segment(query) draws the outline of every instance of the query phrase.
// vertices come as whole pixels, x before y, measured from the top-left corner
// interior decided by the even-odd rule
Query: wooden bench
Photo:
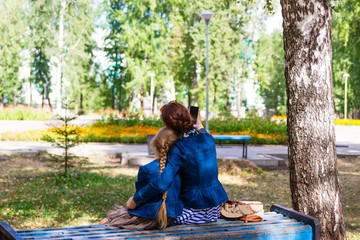
[[[259,239],[267,240],[278,239],[316,240],[320,239],[320,222],[316,219],[279,205],[272,205],[270,212],[266,212],[263,220],[259,222],[251,222],[219,220],[213,223],[194,225],[179,225],[170,227],[163,230],[151,230],[137,231],[108,227],[104,225],[95,225],[72,227],[60,227],[39,229],[23,230],[14,230],[11,226],[4,222],[0,223],[0,240],[48,240],[52,239],[67,240],[112,239],[189,239],[193,240],[198,239],[250,239],[254,240]]]
[[[248,140],[252,139],[251,138],[250,136],[246,135],[212,135],[215,140],[219,140],[220,141],[220,145],[223,146],[223,141],[226,140],[232,140],[242,141],[243,150],[242,157],[246,159],[247,159],[247,152]]]

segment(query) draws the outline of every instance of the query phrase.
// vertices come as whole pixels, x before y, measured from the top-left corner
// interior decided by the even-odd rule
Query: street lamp
[[[344,73],[343,76],[345,79],[345,102],[344,106],[345,104],[344,109],[344,119],[347,120],[347,82],[349,76],[351,76],[347,73]]]
[[[200,15],[204,20],[206,23],[206,130],[209,131],[208,114],[209,116],[208,105],[208,98],[209,84],[208,73],[209,69],[208,58],[208,47],[209,49],[208,42],[208,31],[210,19],[213,17],[214,13],[208,10],[204,10]]]
[[[151,97],[150,102],[151,106],[150,107],[150,112],[153,113],[153,100],[154,86],[153,79],[155,75],[153,72],[149,71],[148,70],[148,75],[149,75],[151,79],[150,94],[150,99]]]
[[[46,103],[46,96],[47,92],[46,94],[47,88],[47,83],[44,83],[43,86],[44,86],[44,90],[43,103],[43,109],[45,107]]]

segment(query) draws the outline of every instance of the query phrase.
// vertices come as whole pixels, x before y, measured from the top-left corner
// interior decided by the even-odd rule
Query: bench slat
[[[154,237],[177,236],[181,236],[191,234],[204,234],[206,235],[214,233],[223,232],[233,231],[237,232],[252,231],[268,230],[275,229],[279,229],[295,227],[301,227],[306,225],[300,222],[294,221],[290,221],[286,223],[282,222],[275,223],[277,224],[261,225],[259,226],[246,224],[244,223],[233,226],[215,226],[217,225],[209,226],[205,225],[207,224],[199,225],[190,225],[186,228],[175,228],[171,227],[163,230],[157,231],[118,231],[112,231],[104,232],[88,233],[74,232],[61,235],[56,234],[51,236],[47,235],[34,235],[30,237],[22,237],[25,239],[67,239],[75,237],[102,238],[114,237],[141,238],[139,239],[148,238],[150,234],[152,239]]]
[[[312,239],[312,233],[311,226],[307,225],[296,226],[286,226],[284,231],[284,226],[280,226],[272,228],[254,229],[243,229],[233,228],[226,231],[221,230],[209,231],[200,231],[199,232],[197,228],[196,231],[174,232],[169,233],[167,232],[160,232],[151,234],[151,235],[139,232],[136,234],[119,234],[103,235],[85,236],[87,237],[79,236],[71,236],[63,238],[55,238],[65,240],[88,239],[134,239],[201,239]],[[34,240],[39,240],[50,239],[48,238],[36,238],[35,236]]]
[[[311,218],[306,219],[307,215],[299,214],[294,211],[281,206],[273,205],[273,211],[266,213],[262,221],[245,223],[242,221],[234,221],[220,220],[214,223],[194,225],[177,225],[161,230],[154,230],[136,231],[111,227],[107,227],[104,225],[93,225],[73,227],[61,227],[15,231],[6,223],[0,223],[0,240],[86,240],[143,239],[189,239],[193,240],[200,239],[241,239],[250,240],[261,239],[265,240],[276,239],[310,239],[318,240],[317,231],[313,226],[317,226],[316,220],[315,225],[310,222],[315,219]]]

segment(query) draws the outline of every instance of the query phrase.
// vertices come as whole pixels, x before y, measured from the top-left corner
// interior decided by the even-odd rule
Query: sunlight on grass
[[[57,161],[54,156],[46,155],[38,156],[11,156],[5,161],[0,162],[0,170],[9,173],[0,175],[0,188],[5,190],[0,192],[0,220],[7,222],[16,229],[32,229],[48,227],[89,225],[98,223],[115,204],[125,205],[129,197],[133,196],[138,167],[125,167],[105,157],[98,157],[87,159],[78,158],[71,161],[70,178],[63,177],[62,165],[56,165]],[[275,171],[267,171],[257,168],[238,168],[235,174],[232,167],[229,172],[224,171],[219,174],[219,179],[222,183],[230,199],[239,200],[261,201],[264,205],[265,211],[269,211],[270,206],[275,203],[291,208],[291,196],[289,186],[289,178],[288,171],[281,170]],[[343,207],[348,239],[360,239],[360,204],[358,200],[359,193],[358,176],[360,169],[359,158],[348,159],[339,161],[340,185],[341,183]]]

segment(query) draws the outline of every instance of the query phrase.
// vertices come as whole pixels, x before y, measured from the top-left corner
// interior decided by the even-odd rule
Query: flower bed
[[[146,135],[155,135],[164,124],[158,119],[146,119],[140,120],[139,118],[121,119],[108,118],[89,126],[79,127],[81,135],[85,142],[106,142],[129,143],[146,143]],[[238,120],[238,119],[233,118],[223,120],[219,119],[215,120],[211,120],[209,125],[211,134],[216,135],[220,135],[224,134],[231,135],[250,135],[253,139],[248,143],[253,144],[286,144],[287,139],[286,126],[282,123],[278,123],[274,122],[269,119],[251,118]],[[20,132],[7,132],[2,134],[1,140],[18,141],[38,141],[42,140],[44,136],[53,134],[51,129],[46,130],[36,130]]]
[[[342,119],[335,119],[334,121],[335,125],[347,125],[360,126],[360,120],[358,119],[346,119],[348,120]],[[272,115],[271,120],[282,120],[286,121],[287,119],[287,117],[285,116],[273,116]]]

